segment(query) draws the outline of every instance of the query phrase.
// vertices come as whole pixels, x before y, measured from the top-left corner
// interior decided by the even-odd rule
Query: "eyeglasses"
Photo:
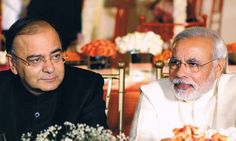
[[[39,55],[33,56],[31,56],[26,59],[24,59],[18,56],[13,53],[12,52],[12,56],[21,61],[25,64],[29,66],[34,66],[34,67],[38,66],[42,66],[47,60],[44,56]],[[50,56],[49,59],[52,63],[57,63],[64,62],[65,60],[63,54],[61,50],[58,50]]]
[[[199,64],[199,63],[195,61],[197,60],[187,60],[187,61],[186,63],[182,62],[179,60],[175,58],[171,58],[169,62],[169,68],[173,70],[178,69],[180,68],[181,64],[185,64],[183,65],[191,71],[191,72],[195,73],[199,71],[201,67],[202,67],[216,60],[217,60],[219,59],[214,59],[210,61],[203,64]]]

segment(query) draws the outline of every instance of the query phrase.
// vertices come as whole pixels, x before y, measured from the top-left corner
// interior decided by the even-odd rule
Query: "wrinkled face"
[[[31,35],[19,35],[14,39],[13,46],[14,51],[16,56],[17,56],[16,61],[12,60],[11,56],[10,63],[11,69],[13,73],[19,75],[21,78],[23,83],[29,91],[33,92],[35,91],[39,92],[50,91],[55,89],[59,86],[62,81],[64,77],[64,63],[61,57],[61,44],[59,38],[57,34],[50,26],[44,29],[41,28],[39,32]],[[29,64],[21,60],[23,59],[33,64]]]
[[[170,74],[169,78],[173,84],[173,86],[176,92],[176,97],[179,99],[188,101],[189,100],[193,100],[197,99],[204,93],[208,91],[213,85],[215,81],[220,75],[223,68],[217,59],[218,58],[212,58],[213,54],[213,47],[214,45],[212,40],[205,38],[197,37],[192,38],[180,40],[175,46],[173,50],[173,56],[174,60],[181,62],[179,66],[175,68],[170,68],[169,72]],[[199,65],[198,70],[194,69],[196,67],[195,63]]]

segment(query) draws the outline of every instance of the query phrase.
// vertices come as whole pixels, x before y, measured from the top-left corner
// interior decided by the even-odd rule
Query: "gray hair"
[[[174,47],[178,41],[179,42],[181,40],[190,38],[199,37],[203,37],[211,39],[214,43],[213,52],[213,58],[226,58],[227,56],[227,49],[223,40],[218,33],[215,32],[205,28],[201,27],[191,27],[193,28],[189,28],[178,34],[175,38],[172,44],[172,47]]]

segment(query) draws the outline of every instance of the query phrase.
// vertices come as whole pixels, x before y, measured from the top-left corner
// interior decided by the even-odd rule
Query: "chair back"
[[[157,81],[159,79],[168,77],[170,75],[168,73],[164,73],[163,68],[164,70],[165,63],[163,61],[159,60],[160,61],[157,61],[155,65],[156,77]]]
[[[125,63],[121,62],[119,63],[118,64],[118,73],[114,74],[102,74],[103,77],[106,81],[107,79],[107,89],[105,99],[106,103],[106,107],[105,111],[107,115],[108,114],[109,108],[109,104],[111,96],[112,88],[112,84],[113,80],[117,80],[118,82],[118,126],[119,134],[123,133],[123,126],[124,108],[124,103],[125,85]]]
[[[211,5],[211,9],[209,17],[209,28],[218,32],[219,33],[221,33],[223,14],[223,10],[224,0],[212,0]]]
[[[146,22],[146,20],[144,16],[141,16],[140,18],[140,22],[138,27],[137,28],[138,31],[143,32],[152,31],[160,35],[165,42],[167,42],[172,38],[174,34],[174,30],[172,30],[176,27],[183,27],[187,28],[190,27],[199,26],[206,27],[207,17],[206,15],[202,15],[200,20],[199,18],[198,21],[194,22],[176,23],[168,23],[150,22]]]

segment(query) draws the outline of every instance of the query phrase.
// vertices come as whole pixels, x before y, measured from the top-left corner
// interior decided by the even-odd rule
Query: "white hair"
[[[214,44],[213,51],[213,57],[211,58],[217,59],[224,58],[224,60],[227,56],[227,49],[223,40],[218,33],[210,30],[206,28],[200,27],[191,27],[193,28],[189,28],[178,34],[175,38],[173,42],[172,47],[174,47],[176,43],[180,41],[181,40],[191,38],[198,37],[202,37],[207,38],[212,40]]]

